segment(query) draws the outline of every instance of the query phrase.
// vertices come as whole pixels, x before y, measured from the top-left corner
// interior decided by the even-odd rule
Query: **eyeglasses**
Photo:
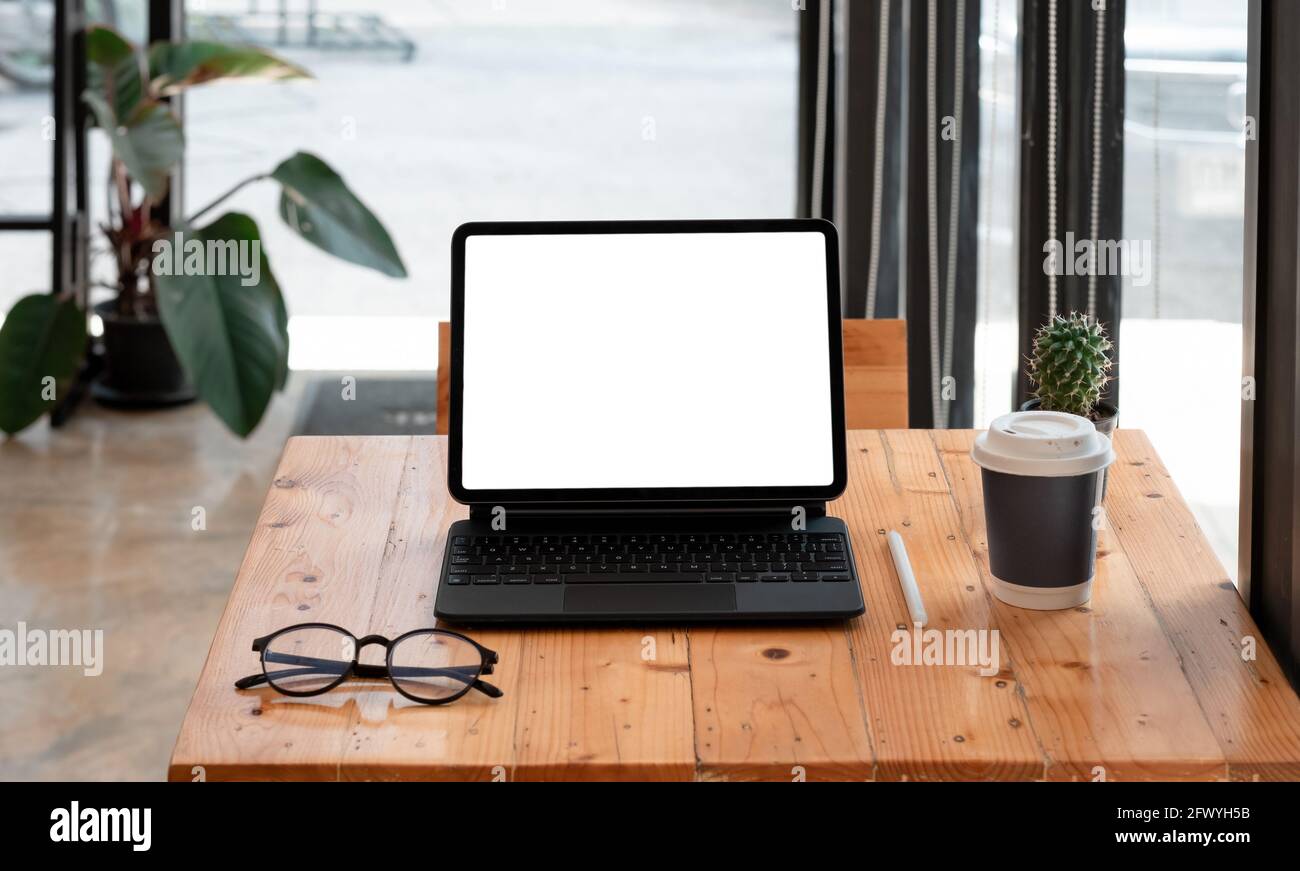
[[[412,701],[434,705],[454,702],[473,688],[495,699],[504,695],[500,689],[479,679],[482,675],[491,674],[499,655],[461,634],[441,629],[416,629],[391,640],[379,635],[369,635],[359,639],[343,628],[325,623],[307,623],[290,626],[253,641],[252,650],[260,653],[263,672],[236,680],[235,688],[246,689],[265,683],[284,695],[302,697],[324,694],[350,677],[390,680],[399,693]],[[376,643],[386,648],[385,665],[368,665],[357,662],[361,649]]]

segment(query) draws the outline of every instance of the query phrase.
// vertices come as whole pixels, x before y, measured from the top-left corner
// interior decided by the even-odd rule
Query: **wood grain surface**
[[[174,750],[169,777],[192,781],[197,766],[206,779],[759,779],[952,780],[1284,779],[1300,777],[1300,704],[1145,436],[1136,430],[1118,433],[1092,602],[1069,611],[1035,612],[1008,607],[991,596],[979,473],[968,457],[973,431],[851,431],[849,490],[829,508],[848,522],[868,612],[849,623],[810,626],[654,627],[472,631],[473,636],[502,655],[493,680],[506,694],[495,701],[474,692],[453,705],[431,708],[408,703],[383,683],[349,683],[317,698],[289,699],[267,689],[236,691],[234,680],[259,668],[250,640],[280,626],[314,619],[390,636],[433,623],[433,597],[448,525],[467,513],[445,493],[446,442],[442,437],[296,438],[288,442]],[[998,630],[1000,666],[899,664],[895,635],[909,620],[884,540],[890,528],[906,539],[930,616],[929,629]],[[1242,658],[1253,637],[1255,657]]]

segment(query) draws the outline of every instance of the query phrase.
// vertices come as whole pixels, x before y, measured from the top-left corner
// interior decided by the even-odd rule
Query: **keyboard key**
[[[448,575],[448,585],[469,585],[473,576],[469,575]]]
[[[468,556],[451,556],[451,564],[455,566],[462,566],[479,565],[483,563],[482,557]]]
[[[739,570],[743,572],[752,573],[762,573],[770,571],[770,564],[766,562],[755,562],[751,563],[744,563],[740,565]]]
[[[529,584],[529,576],[525,574],[506,574],[501,576],[501,582],[505,584]]]
[[[850,576],[847,574],[842,574],[824,573],[820,575],[820,579],[825,582],[846,582],[850,580]]]
[[[646,573],[642,574],[628,573],[620,573],[616,575],[600,574],[585,574],[563,575],[565,584],[596,583],[698,583],[703,582],[705,575],[698,573],[675,573]]]
[[[791,580],[797,582],[809,582],[816,581],[818,577],[816,572],[796,572],[791,574]]]
[[[817,563],[817,570],[821,572],[847,572],[847,564],[842,562],[837,563]]]
[[[546,584],[559,584],[561,581],[561,577],[556,574],[533,575],[533,582],[535,585]]]
[[[759,579],[763,582],[784,582],[789,581],[789,574],[762,574]]]
[[[741,572],[736,575],[736,581],[740,583],[746,583],[757,582],[760,576],[756,573]]]
[[[498,577],[494,574],[492,575],[477,575],[471,576],[475,585],[499,584]]]
[[[618,566],[620,574],[628,574],[635,573],[640,574],[649,572],[649,564],[645,563],[634,563],[630,564],[622,564]]]
[[[705,580],[710,583],[730,583],[735,581],[736,577],[736,573],[726,572],[721,573],[708,573]]]
[[[461,535],[453,537],[451,544],[456,545],[470,545],[470,537]]]

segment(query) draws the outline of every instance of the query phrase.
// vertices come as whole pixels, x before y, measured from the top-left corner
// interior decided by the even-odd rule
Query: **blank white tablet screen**
[[[833,480],[825,236],[806,232],[783,232],[507,235],[471,235],[465,240],[462,485],[469,490],[828,486]]]

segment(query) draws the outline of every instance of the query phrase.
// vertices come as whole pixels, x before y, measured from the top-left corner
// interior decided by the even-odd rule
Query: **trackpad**
[[[564,611],[578,613],[627,613],[631,616],[662,613],[679,614],[734,611],[736,607],[734,586],[727,584],[658,584],[637,582],[622,584],[587,584],[566,586],[564,593]]]

